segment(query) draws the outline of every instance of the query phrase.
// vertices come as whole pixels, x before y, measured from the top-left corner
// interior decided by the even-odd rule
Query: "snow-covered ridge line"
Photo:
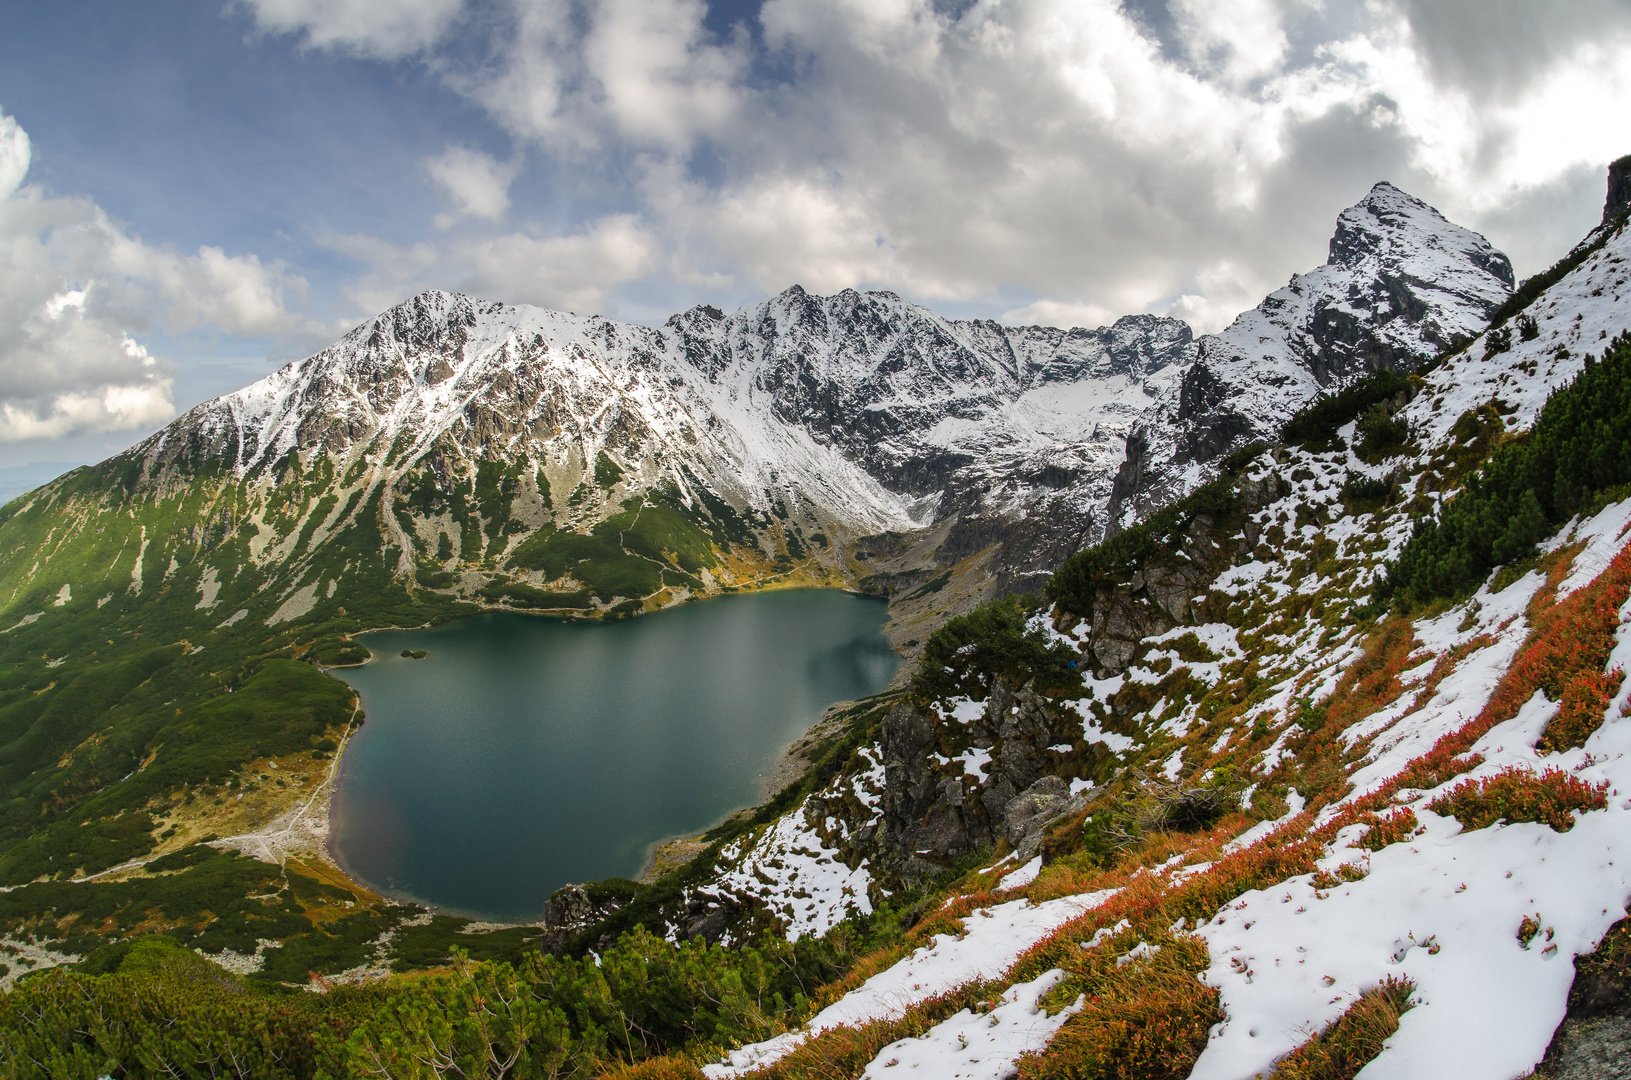
[[[456,451],[466,459],[526,460],[577,476],[606,452],[642,486],[700,484],[740,509],[808,502],[816,515],[868,532],[912,530],[949,517],[1006,522],[996,535],[1018,528],[1009,573],[1032,576],[1102,534],[1114,503],[1114,485],[1134,429],[1161,433],[1150,469],[1204,467],[1210,453],[1275,425],[1304,399],[1374,363],[1426,355],[1451,335],[1474,331],[1511,285],[1505,259],[1482,239],[1390,185],[1380,184],[1339,218],[1329,265],[1300,276],[1222,333],[1199,340],[1182,321],[1138,314],[1097,329],[1029,327],[946,319],[887,292],[814,296],[797,287],[729,315],[698,306],[655,328],[429,291],[377,316],[322,352],[191,411],[135,453],[164,458],[193,450],[227,458],[240,474],[266,468],[294,450],[365,463],[385,480]]]

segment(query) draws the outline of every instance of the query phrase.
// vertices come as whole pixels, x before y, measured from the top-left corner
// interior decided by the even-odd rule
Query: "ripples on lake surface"
[[[535,919],[549,894],[566,883],[638,874],[653,841],[710,826],[735,809],[758,802],[763,777],[781,752],[833,703],[881,691],[900,663],[883,634],[885,603],[833,590],[800,590],[722,597],[624,621],[564,623],[513,613],[488,613],[429,630],[378,632],[362,638],[376,658],[365,667],[334,672],[360,692],[368,721],[347,747],[333,804],[334,852],[347,871],[381,891],[467,914],[501,920]],[[404,659],[402,650],[429,650],[426,659]]]

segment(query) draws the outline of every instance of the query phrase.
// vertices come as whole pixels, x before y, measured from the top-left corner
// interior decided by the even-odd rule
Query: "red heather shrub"
[[[1617,667],[1610,672],[1582,671],[1572,676],[1563,688],[1559,712],[1548,724],[1538,745],[1545,752],[1555,752],[1580,747],[1604,721],[1606,711],[1624,679],[1624,671]]]
[[[1538,775],[1514,766],[1484,779],[1464,782],[1429,805],[1430,811],[1455,817],[1469,831],[1489,826],[1499,821],[1544,823],[1558,832],[1567,832],[1576,823],[1572,812],[1604,809],[1607,782],[1593,786],[1562,770],[1551,768]]]
[[[1075,979],[1086,999],[1082,1011],[1069,1018],[1043,1053],[1023,1055],[1018,1062],[1022,1080],[1073,1080],[1084,1076],[1102,1080],[1180,1080],[1187,1077],[1209,1038],[1210,1028],[1225,1018],[1219,1006],[1220,991],[1201,982],[1197,976],[1210,964],[1207,949],[1203,941],[1188,935],[1157,936],[1161,950],[1140,961],[1117,967],[1111,954],[1089,956]]]
[[[1341,677],[1335,689],[1325,702],[1330,719],[1327,729],[1334,734],[1394,702],[1404,692],[1399,675],[1424,659],[1416,655],[1417,645],[1411,620],[1403,616],[1387,620],[1366,642],[1363,655]]]
[[[1401,808],[1388,814],[1376,817],[1372,821],[1369,829],[1358,845],[1372,851],[1377,851],[1392,844],[1410,839],[1419,826],[1419,821],[1413,811],[1408,808]]]
[[[601,1080],[705,1080],[705,1076],[698,1067],[683,1057],[669,1056],[635,1064],[615,1067],[610,1071],[599,1074]]]
[[[1606,691],[1608,681],[1616,678],[1612,673],[1600,684],[1584,677],[1601,674],[1613,648],[1619,609],[1631,594],[1631,548],[1624,548],[1597,579],[1549,608],[1538,602],[1530,607],[1534,630],[1477,718],[1457,732],[1447,735],[1428,753],[1408,767],[1392,787],[1431,787],[1477,763],[1471,757],[1456,763],[1489,729],[1515,716],[1537,690],[1545,690],[1553,700],[1560,700],[1572,690],[1570,708],[1562,711],[1554,723],[1566,716],[1576,734],[1590,715],[1592,694]],[[1542,740],[1568,746],[1568,729],[1563,729],[1554,741],[1549,727]]]
[[[1491,720],[1490,727],[1514,716],[1539,688],[1555,701],[1561,700],[1572,683],[1581,675],[1601,675],[1615,643],[1619,609],[1631,594],[1631,546],[1621,551],[1600,576],[1591,583],[1534,616],[1534,630],[1479,718]]]

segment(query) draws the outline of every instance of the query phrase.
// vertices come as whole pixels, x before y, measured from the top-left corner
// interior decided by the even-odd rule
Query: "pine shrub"
[[[1528,438],[1507,440],[1496,447],[1480,475],[1469,476],[1465,489],[1449,501],[1436,519],[1419,520],[1411,539],[1378,581],[1372,600],[1378,605],[1394,603],[1409,610],[1437,598],[1465,596],[1476,589],[1496,566],[1521,560],[1533,551],[1536,544],[1578,513],[1588,510],[1598,498],[1631,481],[1631,335],[1620,335],[1597,363],[1589,363],[1574,382],[1551,395]]]

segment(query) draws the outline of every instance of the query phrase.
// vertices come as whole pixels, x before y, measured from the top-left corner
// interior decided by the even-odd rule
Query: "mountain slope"
[[[1022,1068],[1022,1075],[1089,1075],[1155,1058],[1179,1076],[1258,1075],[1392,993],[1394,1017],[1363,1053],[1381,1075],[1517,1076],[1541,1061],[1593,1053],[1580,1039],[1616,1039],[1615,1028],[1559,1027],[1574,1000],[1572,954],[1620,955],[1606,931],[1627,915],[1621,804],[1631,776],[1623,669],[1631,650],[1626,447],[1631,447],[1631,241],[1623,212],[1583,244],[1578,264],[1501,324],[1432,365],[1394,412],[1417,440],[1362,457],[1351,413],[1333,445],[1275,446],[1156,521],[1072,561],[1049,588],[1053,606],[1006,626],[994,613],[947,626],[910,698],[856,737],[852,762],[780,818],[722,848],[717,876],[693,881],[689,910],[759,904],[802,933],[801,912],[867,908],[941,870],[940,916],[898,967],[913,983],[873,1002],[898,969],[882,970],[792,1035],[731,1051],[708,1076],[794,1076],[858,1044],[876,1072],[895,1060],[929,1070]],[[1385,568],[1416,544],[1414,521],[1454,499],[1494,498],[1466,478],[1487,460],[1525,453],[1556,455],[1558,474],[1595,477],[1570,495],[1585,511],[1541,532],[1539,550],[1422,610],[1368,611]],[[1042,911],[1068,897],[1088,904],[1003,947],[975,940],[981,921],[1024,895]],[[786,885],[756,886],[751,869],[790,862],[809,895],[788,905]],[[1004,973],[958,997],[931,973],[973,968]],[[992,1007],[1000,1000],[1039,1003],[1047,1024]],[[989,1019],[957,1012],[978,998]],[[966,916],[966,946],[951,933]]]
[[[1509,260],[1479,235],[1447,221],[1435,210],[1384,181],[1338,218],[1327,265],[1293,279],[1219,333],[1201,337],[1182,379],[1129,435],[1127,458],[1108,517],[1120,529],[1197,486],[1208,464],[1232,448],[1271,438],[1291,413],[1321,393],[1365,373],[1383,369],[1408,371],[1478,332],[1511,292],[1515,281]]]

